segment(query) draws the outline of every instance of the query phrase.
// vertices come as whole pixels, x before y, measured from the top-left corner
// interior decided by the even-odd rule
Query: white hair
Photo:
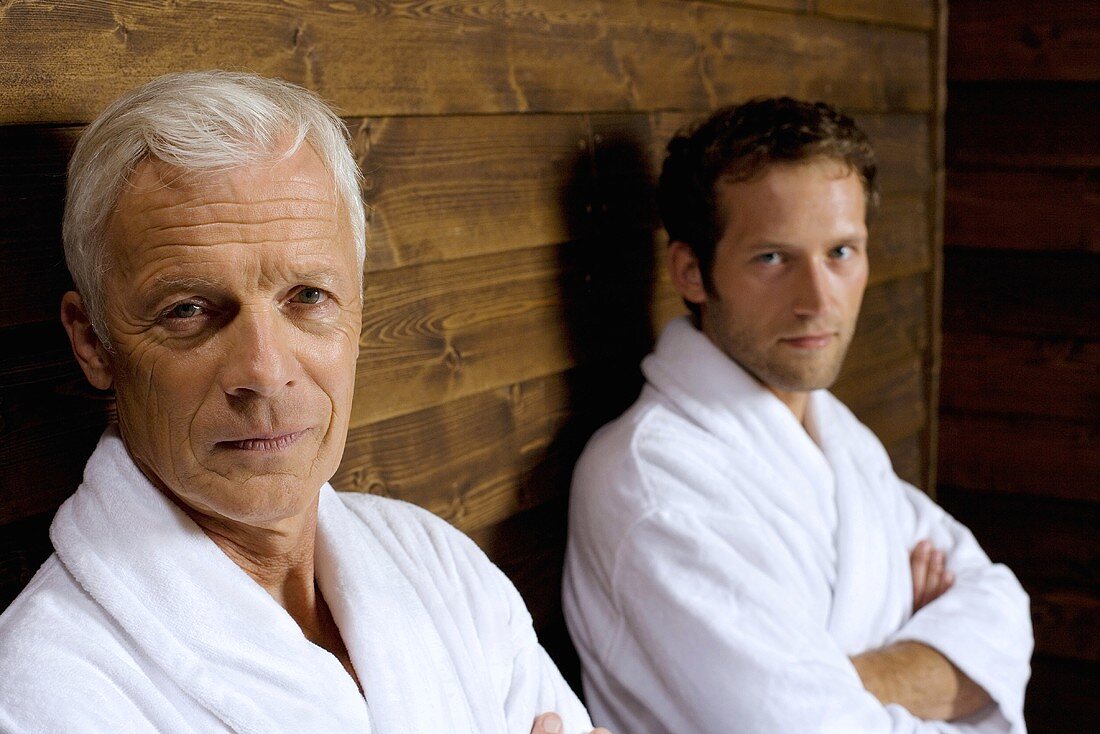
[[[106,233],[112,213],[138,162],[151,157],[188,172],[211,172],[291,158],[306,141],[333,176],[337,195],[350,222],[359,264],[359,278],[362,283],[366,246],[366,223],[361,191],[361,174],[350,148],[348,131],[342,121],[316,94],[291,83],[247,73],[202,71],[166,74],[122,95],[100,114],[82,134],[69,164],[67,192],[63,221],[63,238],[66,261],[98,338],[109,349],[111,344],[106,327],[103,276],[109,266]]]

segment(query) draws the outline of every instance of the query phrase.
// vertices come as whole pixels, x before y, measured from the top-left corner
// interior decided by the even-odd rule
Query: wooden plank
[[[1096,544],[1096,528],[1100,526],[1100,501],[1072,502],[1018,495],[993,495],[983,492],[971,492],[941,483],[939,490],[939,501],[944,508],[971,530],[989,556],[995,561],[1007,564],[1027,588],[1079,590],[1092,594],[1100,587],[1100,544]]]
[[[973,415],[946,410],[940,413],[939,472],[943,482],[960,488],[979,492],[1014,493],[1074,500],[1095,501],[1100,480],[1100,440],[1095,424],[1013,415]]]
[[[0,126],[0,266],[8,287],[0,288],[0,328],[44,320],[56,320],[61,294],[71,286],[61,246],[61,217],[65,188],[65,174],[67,162],[78,133],[78,128],[35,126]]]
[[[1100,252],[1100,182],[1083,170],[1050,171],[956,170],[947,173],[945,239],[946,245],[998,249]]]
[[[946,137],[949,168],[974,167],[1040,167],[1077,169],[1100,167],[1100,85],[1065,83],[952,83],[946,121]]]
[[[1036,655],[1032,662],[1032,676],[1025,701],[1025,720],[1030,734],[1071,734],[1090,731],[1100,719],[1100,698],[1095,695],[1100,686],[1100,667],[1094,664],[1050,656]]]
[[[929,104],[926,36],[916,32],[861,26],[823,18],[720,5],[663,1],[594,5],[586,0],[508,0],[504,2],[427,2],[254,4],[230,0],[213,0],[157,6],[126,0],[96,0],[72,5],[33,0],[4,5],[0,18],[5,57],[19,63],[0,63],[0,122],[86,122],[122,91],[167,71],[195,68],[246,68],[313,88],[350,116],[649,109],[663,107],[705,109],[718,101],[768,92],[831,98],[851,108],[926,110]],[[415,63],[393,63],[393,59],[415,59]]]
[[[847,23],[819,17],[806,17],[765,12],[730,13],[710,4],[698,7],[697,21],[700,37],[707,39],[702,61],[704,78],[713,92],[711,107],[761,95],[788,94],[807,99],[828,99],[841,107],[856,110],[892,110],[927,111],[932,107],[928,36],[922,33]]]
[[[986,414],[1039,416],[1089,423],[1100,428],[1100,340],[1052,339],[1030,339],[951,331],[944,331],[941,401],[944,409]]]
[[[53,550],[48,534],[48,529],[54,515],[50,512],[0,526],[0,614],[4,611],[27,584]]]
[[[573,465],[589,433],[596,428],[584,421],[585,410],[579,406],[588,383],[571,375],[556,374],[460,398],[442,405],[351,429],[343,462],[332,482],[342,490],[367,491],[413,502],[429,509],[468,533],[478,530],[566,493]]]
[[[927,472],[926,448],[927,440],[926,436],[927,431],[922,429],[911,435],[884,445],[891,459],[895,473],[903,480],[927,492],[929,487],[926,482]]]
[[[888,194],[882,196],[878,214],[869,227],[870,284],[875,284],[924,272],[931,268],[931,242],[926,195]]]
[[[579,346],[576,323],[569,320],[567,299],[583,287],[583,274],[576,266],[575,249],[547,247],[375,273],[366,281],[363,331],[360,340],[359,383],[352,421],[356,425],[437,405],[459,397],[562,371],[575,364],[574,348]]]
[[[1100,81],[1100,66],[1096,63],[1100,50],[1100,9],[1095,2],[1076,0],[952,0],[951,6],[948,72],[950,79],[971,81],[992,80],[1008,81],[1033,80],[1074,81]]]
[[[362,164],[366,178],[366,200],[372,211],[367,271],[551,244],[575,238],[590,202],[589,126],[584,116],[526,115],[371,119],[356,126],[368,152]]]
[[[920,358],[912,358],[864,372],[846,369],[831,391],[886,445],[897,444],[926,426],[927,410],[923,397],[923,372]],[[913,464],[913,456],[898,456],[900,464]]]
[[[932,0],[817,0],[815,7],[819,14],[841,18],[901,25],[926,30],[932,30],[934,26],[934,10]]]
[[[1100,259],[1084,253],[1032,253],[951,248],[945,251],[943,318],[945,329],[957,332],[1062,339],[1100,340],[1100,299],[1096,299],[1097,285],[1100,281]]]

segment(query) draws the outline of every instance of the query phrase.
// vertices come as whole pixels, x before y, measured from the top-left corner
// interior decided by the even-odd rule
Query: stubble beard
[[[831,387],[838,377],[854,332],[854,324],[842,326],[833,343],[822,352],[802,356],[772,341],[764,341],[729,317],[717,303],[712,302],[702,319],[705,330],[721,351],[767,387],[784,392],[806,392]]]

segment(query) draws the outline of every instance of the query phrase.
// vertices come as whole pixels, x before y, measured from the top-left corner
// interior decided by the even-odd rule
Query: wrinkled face
[[[864,190],[858,176],[841,163],[823,159],[800,164],[774,164],[750,181],[718,183],[718,200],[726,220],[726,230],[716,246],[711,288],[702,301],[702,330],[717,346],[790,405],[790,395],[830,386],[836,378],[853,335],[868,275]]]
[[[147,161],[138,165],[110,223],[111,268],[106,277],[107,324],[115,349],[108,359],[116,393],[119,423],[126,445],[147,476],[182,502],[204,514],[253,525],[269,525],[306,510],[338,466],[345,441],[351,405],[361,317],[359,270],[352,235],[339,206],[332,179],[315,153],[305,145],[296,155],[277,164],[248,167],[223,173],[182,176],[164,163]]]

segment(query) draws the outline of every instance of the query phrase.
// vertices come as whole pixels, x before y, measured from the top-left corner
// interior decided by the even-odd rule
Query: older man
[[[107,430],[89,461],[82,485],[58,512],[50,531],[56,552],[0,620],[0,730],[7,732],[478,732],[528,732],[540,710],[561,713],[539,719],[537,730],[581,732],[591,728],[585,711],[536,641],[529,616],[515,589],[469,540],[437,518],[408,504],[367,496],[337,494],[327,483],[340,461],[348,426],[360,329],[364,220],[356,167],[340,120],[313,95],[293,85],[248,75],[208,72],[164,76],[118,99],[86,130],[72,158],[64,225],[66,257],[78,289],[62,299],[61,315],[77,360],[91,384],[116,395],[118,423]]]
[[[825,390],[835,380],[854,330],[868,276],[866,219],[875,202],[875,162],[869,143],[853,121],[828,106],[785,99],[764,99],[727,109],[671,141],[661,177],[659,200],[670,239],[668,273],[693,315],[670,323],[642,367],[648,382],[635,406],[592,439],[574,475],[564,597],[567,620],[582,659],[587,700],[597,721],[634,734],[650,732],[839,733],[1023,732],[1022,705],[1032,642],[1027,598],[1008,568],[990,563],[968,531],[894,473],[881,443]]]

